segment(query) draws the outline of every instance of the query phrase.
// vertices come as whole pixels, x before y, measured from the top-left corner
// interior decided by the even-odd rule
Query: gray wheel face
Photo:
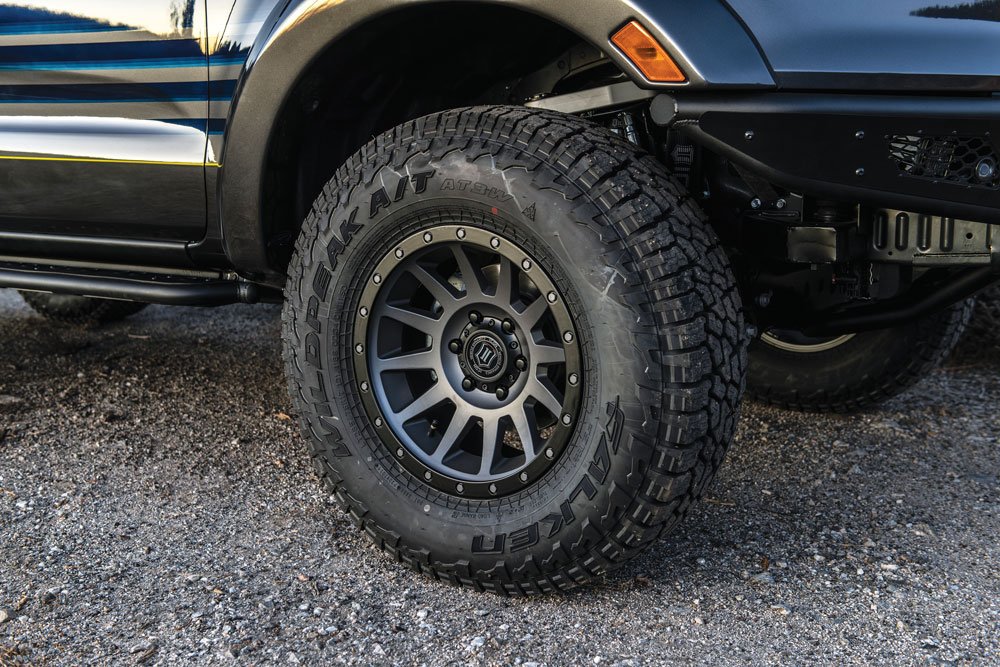
[[[355,367],[364,407],[383,443],[410,472],[430,486],[461,497],[492,497],[513,493],[537,480],[553,463],[567,443],[578,419],[582,367],[576,329],[561,294],[536,260],[512,242],[497,233],[470,226],[442,224],[408,236],[381,259],[366,284],[355,319],[354,334]]]

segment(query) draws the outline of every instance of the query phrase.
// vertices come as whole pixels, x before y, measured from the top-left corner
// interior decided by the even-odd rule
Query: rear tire
[[[750,345],[749,395],[760,402],[801,411],[850,413],[870,408],[907,390],[944,361],[956,345],[970,318],[974,301],[968,300],[904,326],[825,339],[806,340],[793,333],[769,332]]]
[[[660,165],[608,132],[579,118],[520,108],[484,107],[435,114],[398,127],[372,141],[336,172],[303,225],[289,272],[283,323],[289,386],[319,474],[355,522],[393,558],[433,578],[503,594],[529,594],[568,588],[620,566],[678,523],[715,475],[734,431],[747,362],[740,300],[729,264],[707,222]]]
[[[137,302],[95,298],[72,295],[32,292],[20,292],[23,299],[36,312],[48,319],[66,324],[86,326],[105,324],[124,319],[143,310],[148,304]]]

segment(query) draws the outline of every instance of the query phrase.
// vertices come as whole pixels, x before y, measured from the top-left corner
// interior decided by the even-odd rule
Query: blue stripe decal
[[[91,61],[75,60],[63,62],[31,62],[0,64],[0,71],[22,71],[26,70],[39,71],[57,71],[131,69],[155,69],[204,66],[206,62],[205,56],[186,58],[168,59],[124,60],[110,61]]]
[[[30,64],[84,62],[90,63],[129,60],[138,61],[197,58],[207,60],[197,39],[175,39],[171,40],[139,41],[72,44],[55,44],[0,47],[0,65],[19,66]]]
[[[13,86],[0,84],[0,103],[35,103],[58,104],[92,103],[139,102],[231,100],[234,92],[236,80],[227,81],[170,83],[126,84],[33,85]]]
[[[128,26],[111,26],[97,23],[93,24],[85,22],[75,23],[65,22],[67,23],[45,22],[47,23],[0,25],[0,35],[4,36],[21,35],[66,34],[114,32],[135,30]]]

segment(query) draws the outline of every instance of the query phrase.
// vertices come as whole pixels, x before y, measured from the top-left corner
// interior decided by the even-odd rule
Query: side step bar
[[[165,276],[126,274],[75,273],[49,269],[32,269],[0,264],[0,286],[19,290],[70,294],[93,297],[168,305],[215,306],[239,303],[255,303],[262,300],[273,300],[277,293],[252,283],[241,280],[176,278]]]

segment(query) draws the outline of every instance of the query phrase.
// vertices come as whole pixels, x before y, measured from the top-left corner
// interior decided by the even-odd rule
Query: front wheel
[[[950,353],[957,343],[970,318],[973,303],[970,299],[907,325],[889,329],[822,338],[811,338],[797,332],[777,330],[766,332],[751,345],[748,387],[751,396],[760,401],[791,409],[818,412],[856,412],[876,405],[905,391],[940,364]]]
[[[353,518],[379,546],[413,569],[442,580],[506,594],[526,594],[566,588],[616,568],[678,522],[715,474],[734,430],[746,359],[741,308],[731,269],[707,223],[658,164],[608,132],[577,118],[524,109],[490,107],[440,113],[401,126],[370,143],[337,172],[305,221],[289,273],[283,328],[290,385],[318,472]]]

